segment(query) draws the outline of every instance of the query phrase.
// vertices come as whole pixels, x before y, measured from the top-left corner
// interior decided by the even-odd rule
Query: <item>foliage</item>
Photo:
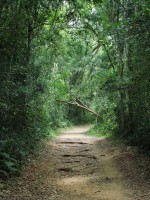
[[[57,38],[58,34],[52,33],[51,28],[53,25],[56,3],[50,5],[48,1],[33,1],[11,1],[1,2],[1,18],[0,23],[1,31],[0,35],[1,47],[0,52],[1,56],[0,63],[0,79],[1,83],[0,94],[0,114],[1,128],[0,139],[1,143],[0,148],[1,161],[0,165],[1,169],[1,176],[6,177],[17,172],[29,154],[33,153],[42,138],[43,138],[50,134],[50,130],[58,127],[67,125],[64,112],[65,106],[60,107],[56,101],[54,94],[52,82],[55,82],[51,78],[54,65],[53,61],[56,53],[57,41],[52,43],[50,40]],[[49,28],[47,29],[46,20],[49,24]],[[49,37],[49,31],[51,31],[51,36]],[[51,17],[49,20],[48,12]]]
[[[150,47],[149,46],[149,25],[150,17],[148,0],[139,1],[139,0],[118,1],[110,0],[97,1],[87,0],[64,1],[42,0],[29,0],[21,1],[16,0],[12,1],[0,1],[0,80],[1,84],[0,93],[0,111],[1,131],[0,136],[1,176],[6,177],[20,170],[22,164],[29,154],[33,153],[41,140],[48,136],[51,138],[54,129],[67,126],[70,122],[79,123],[95,123],[102,134],[106,134],[111,132],[115,132],[142,148],[149,149],[150,137],[150,94],[149,85],[150,81],[149,54]],[[65,104],[62,102],[69,102],[74,100],[78,100],[91,109],[99,114],[97,118],[83,109],[75,107],[75,105]]]

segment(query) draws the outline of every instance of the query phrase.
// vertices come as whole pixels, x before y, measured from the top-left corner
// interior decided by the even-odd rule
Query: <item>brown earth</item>
[[[15,180],[15,184],[2,190],[0,194],[0,199],[5,200],[135,200],[150,200],[150,189],[149,168],[150,160],[139,156],[135,150],[130,147],[127,147],[123,145],[115,145],[108,139],[104,137],[99,138],[87,136],[87,132],[90,127],[88,126],[80,126],[64,132],[60,134],[61,135],[47,143],[45,148],[39,157],[24,168],[23,175]]]

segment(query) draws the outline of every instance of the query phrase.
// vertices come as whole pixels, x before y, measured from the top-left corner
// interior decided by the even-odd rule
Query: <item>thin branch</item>
[[[81,104],[79,105],[82,105],[88,108],[81,100],[77,98],[76,100]]]
[[[106,53],[107,53],[107,56],[113,68],[114,70],[115,68],[115,67],[113,63],[108,50],[105,44],[102,44],[104,48]]]
[[[94,48],[92,52],[96,51],[94,50],[98,51],[98,50],[102,44],[102,46],[103,46],[109,60],[114,70],[115,68],[115,67],[113,63],[110,55],[108,50],[106,46],[102,41],[101,43],[97,43],[99,44]],[[96,36],[97,37],[99,38],[99,35],[96,31],[90,24],[86,22],[86,26],[87,24],[86,28],[87,28],[93,32]]]

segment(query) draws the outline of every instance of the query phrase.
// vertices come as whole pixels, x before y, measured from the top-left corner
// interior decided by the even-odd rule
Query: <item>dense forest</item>
[[[18,174],[21,166],[29,155],[33,153],[38,146],[41,139],[51,136],[54,129],[67,126],[72,123],[95,123],[99,132],[105,134],[110,132],[128,140],[132,145],[136,145],[148,151],[150,147],[150,31],[150,13],[149,0],[48,0],[0,0],[0,70],[0,122],[1,126],[0,139],[0,177],[6,177],[14,173]]]

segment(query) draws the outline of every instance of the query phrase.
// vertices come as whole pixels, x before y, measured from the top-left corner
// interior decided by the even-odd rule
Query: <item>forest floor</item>
[[[87,133],[90,127],[88,126],[79,126],[61,133],[59,136],[46,143],[45,147],[37,159],[31,161],[29,165],[24,168],[22,176],[16,179],[14,184],[2,190],[0,194],[0,199],[5,200],[135,200],[150,200],[150,181],[149,172],[150,160],[139,155],[136,150],[133,149],[122,144],[116,144],[109,139],[104,137],[99,138],[88,136]]]

